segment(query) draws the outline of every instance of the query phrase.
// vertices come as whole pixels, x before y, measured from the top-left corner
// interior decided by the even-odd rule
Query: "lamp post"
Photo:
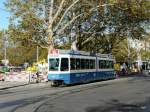
[[[7,49],[8,37],[6,33],[6,32],[3,33],[4,43],[4,64],[6,67],[8,63],[7,56]]]
[[[4,31],[3,35],[4,41],[4,59],[2,60],[4,65],[7,66],[7,65],[9,61],[7,59],[7,42],[8,44],[7,38],[8,40],[6,32]],[[10,10],[4,9],[5,8],[0,8],[1,11],[5,12],[10,13]]]

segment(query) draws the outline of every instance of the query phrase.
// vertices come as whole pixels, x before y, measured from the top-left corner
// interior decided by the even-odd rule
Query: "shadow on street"
[[[150,112],[150,98],[147,98],[149,99],[142,103],[133,103],[131,104],[123,103],[118,100],[114,99],[109,102],[107,102],[108,106],[101,106],[89,107],[85,109],[85,112]]]

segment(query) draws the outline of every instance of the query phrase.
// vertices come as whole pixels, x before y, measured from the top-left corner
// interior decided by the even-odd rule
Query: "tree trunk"
[[[54,49],[54,46],[50,45],[47,49],[48,51],[48,55],[50,52],[51,54]]]

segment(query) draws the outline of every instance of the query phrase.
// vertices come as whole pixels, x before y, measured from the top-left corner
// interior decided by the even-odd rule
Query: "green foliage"
[[[141,53],[142,60],[149,60],[150,58],[150,51],[143,50],[142,49],[140,53]]]
[[[54,2],[52,9],[52,13],[50,16],[51,4],[51,0],[46,0],[48,1],[42,0],[7,0],[6,5],[8,9],[10,9],[13,15],[11,18],[11,24],[10,28],[14,31],[11,33],[20,34],[22,35],[18,37],[21,39],[26,39],[31,41],[29,42],[35,43],[43,47],[46,47],[51,45],[49,44],[54,44],[55,40],[69,34],[70,30],[69,30],[71,27],[80,14],[88,10],[91,6],[87,3],[82,0],[76,1],[78,0],[56,0],[52,1]],[[80,9],[82,6],[82,11],[77,9]],[[64,31],[68,31],[68,32],[64,32]],[[61,10],[58,9],[60,8]],[[17,21],[17,25],[16,23]]]
[[[118,44],[123,40],[126,38],[139,39],[144,39],[142,35],[147,35],[147,34],[145,26],[149,26],[150,24],[150,11],[149,13],[150,7],[150,1],[146,0],[136,1],[138,0],[131,0],[133,1],[125,0],[100,0],[100,4],[99,7],[87,16],[86,21],[88,21],[92,24],[90,28],[86,29],[86,33],[84,32],[79,32],[78,37],[78,42],[79,50],[83,50],[90,51],[105,53],[110,53],[111,51],[115,46],[116,49],[116,44]],[[94,15],[97,20],[91,23],[91,18]],[[131,52],[135,52],[135,51],[131,49]],[[127,45],[123,41],[122,45],[123,44]],[[126,53],[124,54],[125,58],[128,55],[125,55]],[[137,56],[133,56],[133,58],[135,57]],[[124,60],[123,57],[122,60]]]
[[[26,62],[33,63],[31,62],[36,62],[36,47],[37,45],[32,43],[28,40],[25,38],[29,35],[25,35],[28,33],[19,32],[19,29],[14,31],[15,30],[10,28],[8,29],[10,30],[5,32],[9,32],[8,39],[7,38],[8,44],[6,49],[7,51],[7,59],[9,59],[9,63],[13,65],[17,65],[22,64]],[[4,34],[3,36],[1,31],[0,39],[0,43],[1,47],[0,52],[0,60],[4,59]],[[46,60],[47,56],[47,50],[45,49],[39,48],[39,59],[43,59],[45,58]]]
[[[23,63],[27,62],[31,64],[31,63],[36,62],[36,56],[37,54],[36,49],[37,51],[36,46],[25,45],[23,46],[20,44],[13,48],[8,48],[7,51],[7,58],[9,59],[10,63],[10,64],[15,65],[23,64]],[[47,57],[47,50],[45,49],[39,48],[39,59],[46,59]]]
[[[35,58],[32,53],[35,51],[35,46],[38,45],[44,48],[45,47],[54,46],[57,48],[70,49],[71,43],[70,35],[72,27],[76,26],[77,42],[79,50],[91,51],[95,52],[106,53],[112,53],[116,56],[119,61],[124,60],[128,55],[127,43],[124,39],[129,37],[136,38],[142,38],[147,33],[144,27],[150,25],[150,1],[146,0],[131,0],[133,1],[127,0],[80,0],[71,8],[67,11],[68,7],[70,7],[75,0],[64,0],[62,7],[62,9],[57,16],[55,15],[59,9],[61,4],[63,0],[54,0],[54,3],[52,13],[52,18],[50,15],[50,4],[51,0],[7,0],[6,3],[7,8],[10,9],[13,15],[10,19],[10,26],[8,31],[10,36],[16,44],[18,50],[22,49],[23,54],[26,54],[25,59],[22,60],[22,62],[32,59],[34,60]],[[135,49],[130,49],[132,60],[136,57]],[[63,40],[62,37],[66,37],[67,42],[62,42],[65,44],[56,43],[56,40]],[[86,22],[87,22],[91,25],[82,30],[83,25],[81,25]],[[42,49],[41,57],[45,57],[46,53]],[[122,52],[121,49],[126,49]],[[77,18],[73,20],[76,16]],[[78,15],[82,15],[78,17]]]
[[[137,59],[137,53],[135,49],[134,48],[130,48],[128,45],[128,40],[127,39],[123,39],[125,40],[121,41],[117,44],[115,44],[112,50],[112,53],[115,57],[117,62],[125,62],[127,58],[130,58],[131,61],[133,61]]]

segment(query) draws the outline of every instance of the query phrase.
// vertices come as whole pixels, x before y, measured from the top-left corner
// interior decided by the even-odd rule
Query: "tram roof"
[[[96,56],[102,58],[109,58],[113,59],[114,57],[110,54],[105,54],[95,53],[83,51],[79,51],[69,50],[64,50],[56,49],[58,50],[52,53],[49,54],[51,55],[52,54],[53,56],[53,53],[57,54],[55,53],[60,54],[65,54],[68,55],[66,54],[71,55],[77,55],[90,56]]]

